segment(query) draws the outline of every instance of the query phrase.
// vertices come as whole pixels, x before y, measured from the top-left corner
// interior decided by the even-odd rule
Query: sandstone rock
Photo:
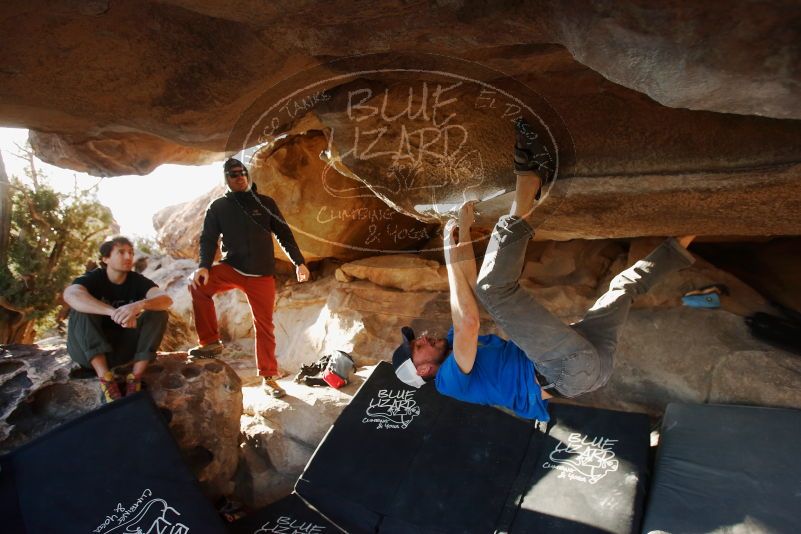
[[[711,377],[708,401],[714,403],[731,403],[796,408],[800,406],[798,391],[801,383],[801,361],[798,356],[765,346],[754,350],[737,350],[721,358]]]
[[[761,242],[708,243],[702,242],[694,243],[692,249],[705,259],[751,286],[772,301],[795,310],[801,310],[801,284],[798,284],[797,277],[801,269],[801,239],[797,237],[787,237]]]
[[[219,153],[173,143],[162,138],[145,132],[127,133],[107,132],[100,136],[93,136],[80,133],[72,134],[58,134],[32,131],[29,136],[29,141],[33,150],[38,154],[47,154],[48,163],[61,167],[88,173],[96,176],[139,175],[147,175],[162,163],[187,164],[199,164],[210,163],[221,156]]]
[[[721,308],[737,315],[746,316],[758,312],[774,312],[766,299],[755,290],[732,275],[714,266],[702,258],[696,256],[696,262],[690,267],[670,275],[661,283],[646,295],[635,300],[635,307],[677,306],[681,304],[681,296],[691,290],[703,288],[715,284],[725,285],[729,289],[730,295],[721,295]],[[661,239],[644,238],[632,241],[629,253],[628,266],[644,257],[661,242]]]
[[[354,280],[354,278],[346,274],[345,273],[341,268],[337,268],[335,271],[334,276],[337,282],[350,282]]]
[[[604,74],[608,79],[647,94],[656,101],[671,107],[695,109],[712,109],[723,112],[797,118],[788,99],[793,91],[786,81],[769,75],[769,63],[782,64],[792,59],[780,43],[794,32],[783,22],[800,16],[797,5],[781,2],[763,5],[757,14],[748,5],[730,5],[726,16],[734,20],[747,20],[757,15],[759,22],[746,28],[738,27],[731,32],[718,32],[717,25],[720,20],[717,5],[675,4],[654,10],[643,10],[631,4],[612,13],[599,5],[589,6],[579,2],[561,2],[553,5],[564,25],[560,26],[561,41],[578,61]],[[752,42],[751,51],[746,53],[740,48],[747,40]],[[653,32],[653,28],[660,28],[658,38]],[[663,66],[652,69],[655,60]],[[721,55],[728,57],[728,61],[720,62]],[[767,37],[777,31],[773,39]]]
[[[73,390],[63,384],[68,381],[70,369],[73,364],[66,351],[64,341],[41,349],[35,345],[14,345],[0,346],[0,449],[6,452],[43,433],[52,426],[65,422],[98,405],[99,400],[97,387],[91,388],[78,387]],[[71,403],[63,402],[65,396]]]
[[[582,404],[660,415],[668,402],[702,403],[706,402],[754,404],[800,408],[801,402],[796,393],[801,385],[801,370],[796,357],[758,341],[751,336],[741,317],[722,310],[698,310],[677,308],[666,310],[633,310],[622,334],[616,359],[614,373],[609,383],[601,389],[576,400]]]
[[[206,495],[213,498],[229,494],[233,488],[233,479],[238,463],[239,429],[242,406],[241,380],[233,370],[223,362],[211,360],[200,360],[189,363],[184,360],[185,354],[180,353],[171,358],[163,357],[149,366],[143,379],[145,386],[168,420],[170,430],[178,443],[186,461],[198,479]],[[114,371],[121,377],[129,371],[125,366]]]
[[[353,376],[351,383],[339,390],[328,387],[313,387],[297,384],[288,379],[280,381],[288,395],[280,399],[273,399],[253,380],[243,388],[245,412],[242,421],[242,430],[244,437],[242,460],[236,492],[237,496],[253,507],[263,506],[288,494],[316,448],[336,418],[371,372],[373,368],[362,368]]]
[[[426,260],[410,255],[393,255],[389,256],[374,256],[342,265],[341,270],[350,277],[362,280],[368,280],[379,286],[399,289],[405,291],[448,291],[448,283],[446,267],[435,261]]]
[[[609,272],[612,265],[625,251],[623,244],[607,240],[575,240],[566,242],[530,242],[526,254],[526,260],[521,277],[541,285],[577,285],[595,288],[603,277]]]
[[[564,167],[570,190],[560,197],[554,216],[541,227],[543,237],[560,239],[675,234],[693,230],[704,235],[798,235],[798,168],[801,132],[797,121],[748,117],[741,114],[801,119],[798,94],[797,49],[787,44],[798,42],[798,7],[783,0],[761,3],[757,22],[718,31],[715,20],[753,20],[754,7],[717,4],[645,8],[633,1],[603,7],[541,1],[522,7],[450,4],[432,8],[422,17],[418,9],[381,2],[366,7],[270,5],[246,0],[223,4],[199,0],[177,0],[93,9],[38,0],[24,4],[6,3],[0,12],[4,44],[0,114],[5,124],[31,127],[38,154],[46,160],[105,175],[146,171],[161,161],[198,161],[231,148],[229,140],[250,127],[239,119],[279,103],[278,125],[267,134],[290,132],[279,144],[302,143],[294,155],[314,154],[291,128],[318,111],[325,129],[336,137],[356,129],[346,108],[325,109],[281,90],[325,81],[332,100],[348,98],[355,77],[342,78],[355,69],[366,87],[390,87],[389,110],[401,109],[409,99],[401,84],[409,82],[419,89],[431,75],[419,73],[446,55],[444,72],[484,72],[475,78],[490,90],[512,84],[560,117],[559,150],[576,155]],[[476,176],[463,170],[485,168],[481,187],[509,182],[509,142],[498,122],[485,122],[486,109],[471,104],[463,83],[450,125],[465,125],[482,161],[480,166],[474,152],[447,165],[400,169],[398,158],[369,158],[363,153],[340,170],[411,216],[416,205],[431,204],[430,190],[447,179],[436,198],[461,198]],[[418,72],[379,77],[369,70],[403,63],[410,54],[420,55],[411,62]],[[364,142],[382,121],[378,114],[359,123]],[[510,203],[505,198],[500,208],[486,207],[479,222],[486,227]],[[368,240],[370,229],[354,225],[345,242]],[[385,137],[402,140],[401,125],[415,122],[398,119]],[[303,216],[300,228],[316,236],[321,233],[312,218]],[[407,53],[369,60],[366,53],[404,49]],[[424,139],[412,139],[410,151],[426,147]],[[385,188],[400,176],[404,190]],[[362,206],[359,199],[347,201],[346,210]],[[364,106],[381,103],[379,90]],[[508,101],[494,99],[501,116]],[[419,90],[411,98],[415,107],[422,98]],[[336,149],[347,160],[347,143]],[[292,177],[306,185],[310,175]],[[491,106],[491,98],[472,102]]]
[[[198,262],[199,248],[199,240],[206,209],[213,200],[224,194],[226,190],[225,186],[221,185],[192,201],[165,208],[156,213],[153,218],[153,226],[157,233],[158,244],[165,253],[176,259],[187,258]],[[219,249],[216,256],[219,257]]]
[[[307,261],[328,257],[348,260],[389,250],[405,250],[428,240],[434,235],[429,226],[394,210],[373,193],[361,190],[364,184],[338,172],[321,159],[321,153],[329,147],[326,138],[319,130],[307,130],[293,136],[287,136],[255,154],[251,163],[252,175],[259,191],[275,199],[280,210],[292,228],[296,239]],[[277,257],[287,260],[279,246],[275,247]]]

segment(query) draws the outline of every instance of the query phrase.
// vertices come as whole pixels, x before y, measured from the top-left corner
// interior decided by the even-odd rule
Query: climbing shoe
[[[554,174],[554,162],[546,146],[541,140],[541,136],[523,117],[516,119],[515,126],[514,167],[515,174],[534,172],[541,178],[543,186],[551,182]]]
[[[122,396],[118,384],[114,379],[113,375],[109,370],[104,376],[99,378],[99,382],[101,394],[100,399],[102,404],[107,404],[120,399]]]
[[[206,345],[199,345],[189,349],[188,354],[191,358],[198,359],[211,359],[215,358],[222,353],[224,346],[220,340]]]
[[[262,385],[265,389],[272,397],[276,398],[280,398],[284,396],[287,392],[277,383],[278,376],[270,376],[268,377],[262,377]]]
[[[142,390],[142,384],[141,379],[136,377],[133,373],[129,373],[126,377],[126,390],[125,395],[128,396],[134,394]]]

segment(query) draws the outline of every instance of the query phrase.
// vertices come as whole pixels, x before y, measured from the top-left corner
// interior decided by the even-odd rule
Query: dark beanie
[[[233,158],[229,158],[224,164],[224,172],[228,172],[231,169],[235,167],[241,167],[247,171],[246,166],[242,162],[237,159]]]

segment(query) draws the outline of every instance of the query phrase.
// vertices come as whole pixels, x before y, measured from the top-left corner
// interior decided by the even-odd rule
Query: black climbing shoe
[[[541,180],[543,187],[554,179],[554,162],[547,148],[541,140],[541,136],[523,117],[516,119],[515,126],[514,169],[516,175],[531,172],[537,173]]]
[[[189,359],[211,359],[215,358],[222,353],[224,347],[221,341],[217,341],[206,345],[199,345],[188,350]]]

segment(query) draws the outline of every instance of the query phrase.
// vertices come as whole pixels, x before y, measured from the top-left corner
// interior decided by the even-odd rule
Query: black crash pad
[[[183,462],[179,450],[155,404],[147,393],[139,393],[98,409],[64,425],[0,458],[0,510],[4,532],[24,533],[79,532],[110,534],[127,532],[157,532],[162,534],[223,533],[225,528],[218,514],[202,494],[196,480]]]
[[[294,493],[231,524],[228,530],[233,534],[265,534],[269,533],[326,534],[341,533],[339,529],[310,507]]]
[[[801,440],[801,410],[742,406],[669,404],[664,416],[652,487],[649,493],[643,532],[745,532],[796,533],[801,531],[801,464],[798,451]]]
[[[390,364],[381,362],[348,405],[318,447],[296,485],[296,492],[346,532],[406,533],[411,532],[633,532],[639,527],[643,496],[643,475],[647,462],[649,430],[647,416],[551,404],[552,422],[547,426],[520,419],[493,408],[464,403],[438,394],[431,383],[417,390],[398,381]]]

